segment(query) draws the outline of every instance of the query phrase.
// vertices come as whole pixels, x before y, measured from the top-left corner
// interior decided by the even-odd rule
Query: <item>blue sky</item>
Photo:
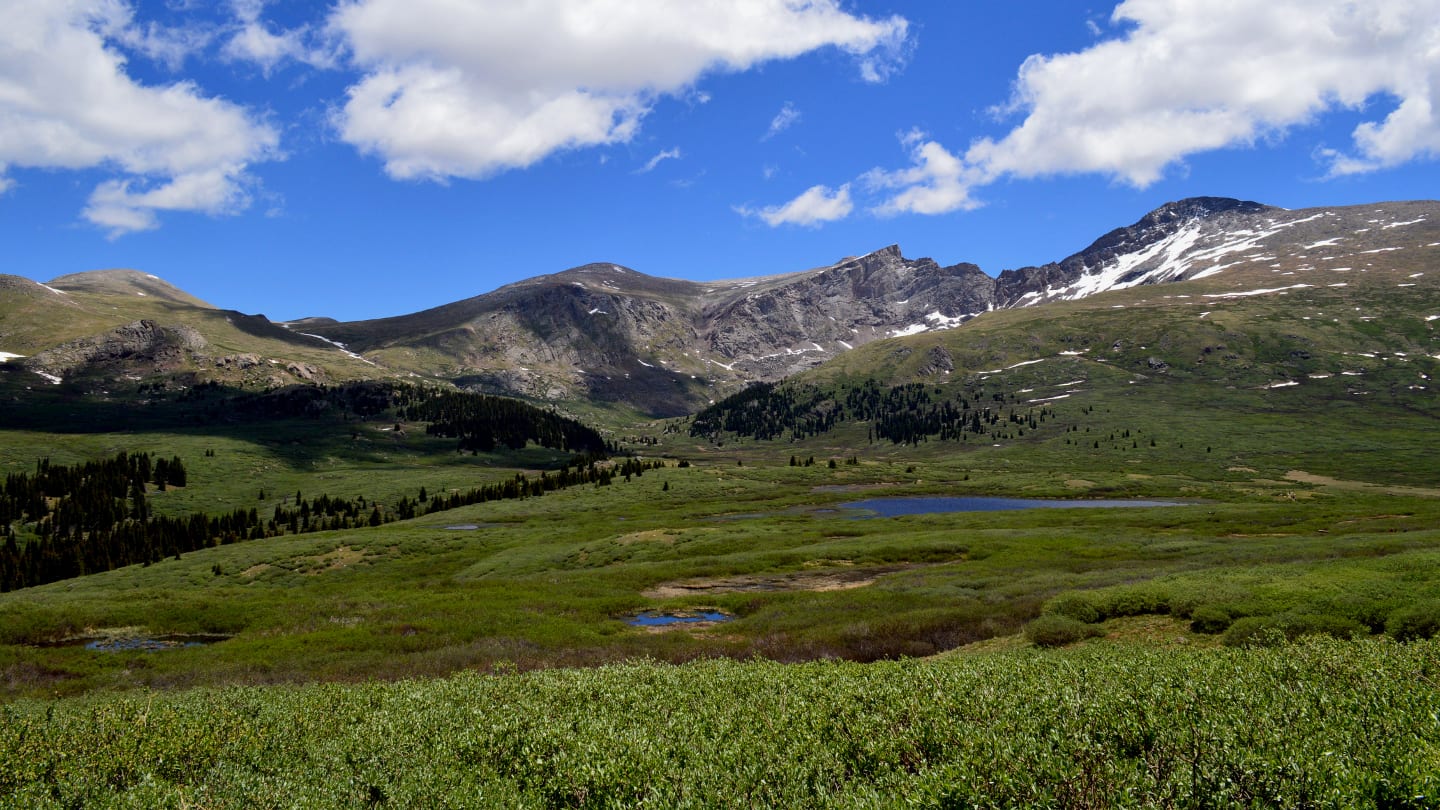
[[[702,280],[800,271],[899,242],[907,256],[976,263],[989,272],[1060,259],[1166,201],[1197,195],[1234,196],[1292,208],[1434,197],[1440,168],[1440,0],[1136,0],[1087,6],[1068,0],[981,2],[734,0],[346,0],[336,3],[251,0],[0,0],[0,236],[6,272],[44,281],[67,273],[124,266],[155,274],[212,303],[281,320],[320,314],[345,320],[402,314],[487,292],[512,281],[593,261],[616,262],[653,275]]]

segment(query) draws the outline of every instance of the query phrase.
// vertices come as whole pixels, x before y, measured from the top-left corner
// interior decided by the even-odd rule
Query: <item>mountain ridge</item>
[[[478,295],[414,313],[348,323],[318,316],[285,323],[216,308],[150,274],[122,269],[63,275],[45,286],[24,279],[6,283],[21,294],[0,311],[0,350],[13,355],[32,354],[147,319],[163,327],[186,325],[205,332],[218,322],[244,336],[215,340],[190,363],[201,377],[258,364],[220,361],[211,355],[267,357],[278,369],[301,368],[300,380],[323,381],[368,376],[419,376],[448,381],[474,390],[552,400],[593,400],[623,403],[658,416],[684,413],[753,381],[775,381],[812,368],[874,341],[953,329],[984,313],[1086,299],[1109,292],[1176,282],[1205,281],[1222,289],[1227,280],[1295,276],[1343,261],[1360,274],[1379,259],[1440,245],[1440,202],[1416,201],[1291,211],[1250,201],[1219,197],[1196,197],[1165,204],[1055,263],[1006,270],[992,277],[970,262],[942,265],[929,257],[907,259],[897,244],[798,272],[702,282],[653,276],[617,264],[598,262],[524,279]],[[61,307],[85,307],[104,328],[46,336],[33,320],[57,319]],[[38,369],[54,376],[79,372],[79,365]],[[937,352],[928,362],[943,371],[948,359]],[[285,382],[283,375],[249,380],[266,384]]]

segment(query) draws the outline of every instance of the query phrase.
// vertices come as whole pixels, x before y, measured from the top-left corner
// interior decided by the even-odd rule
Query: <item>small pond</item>
[[[844,508],[869,513],[855,517],[887,517],[958,512],[982,512],[1050,508],[1106,508],[1175,506],[1186,505],[1179,502],[1154,500],[1058,500],[987,497],[896,497],[869,499],[841,504]]]
[[[735,617],[718,611],[687,611],[670,613],[651,611],[645,611],[625,619],[626,623],[635,626],[649,627],[708,622],[722,622],[731,620]]]
[[[88,650],[103,652],[153,652],[203,646],[230,639],[228,635],[184,634],[169,634],[150,636],[113,636],[72,638],[44,645],[64,647],[82,646]]]

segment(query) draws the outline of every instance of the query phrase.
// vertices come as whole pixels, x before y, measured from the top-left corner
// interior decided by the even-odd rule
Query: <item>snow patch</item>
[[[154,280],[158,281],[162,280],[157,276],[152,274],[145,274],[146,277],[151,279]]]
[[[1374,254],[1404,250],[1402,247],[1384,247],[1386,248],[1372,249],[1374,250],[1361,251],[1362,254]]]
[[[930,327],[925,324],[912,324],[903,328],[890,331],[887,336],[890,337],[904,337],[923,333],[929,331]]]
[[[1076,380],[1074,381],[1058,384],[1057,383],[1056,387],[1069,387],[1082,384],[1086,381],[1084,380]]]
[[[45,284],[36,282],[43,288],[50,291],[55,294],[64,296],[69,295],[63,291],[57,289],[49,286]]]
[[[1400,227],[1404,227],[1420,223],[1426,221],[1426,217],[1423,216],[1414,220],[1399,222],[1395,222],[1385,225],[1383,229],[1390,229]]]
[[[53,384],[58,385],[62,383],[62,378],[42,371],[34,371],[34,373]]]
[[[1220,298],[1243,297],[1276,293],[1284,293],[1290,290],[1306,288],[1313,286],[1301,283],[1287,287],[1259,289],[1240,292],[1236,292],[1212,294],[1207,294],[1203,297],[1210,298]]]
[[[136,292],[137,296],[145,297],[146,293],[138,291]]]
[[[7,361],[13,359],[17,359],[25,357],[25,355],[16,354],[8,352],[0,351],[0,362]]]
[[[641,365],[648,368],[655,368],[655,366],[637,358],[637,362]]]
[[[1027,404],[1031,404],[1054,401],[1068,398],[1072,395],[1068,393],[1045,398],[1027,400]]]
[[[305,333],[296,333],[305,336],[314,338],[331,345],[340,350],[343,354],[373,366],[376,365],[374,362],[348,349],[345,344],[326,338],[320,335]]]
[[[1319,241],[1303,247],[1304,250],[1310,250],[1321,247],[1326,247],[1335,245],[1344,239],[1344,237],[1336,237],[1330,239]]]
[[[1298,386],[1300,383],[1293,381],[1286,381],[1284,382],[1279,382],[1270,384],[1264,387],[1267,389],[1274,389]]]

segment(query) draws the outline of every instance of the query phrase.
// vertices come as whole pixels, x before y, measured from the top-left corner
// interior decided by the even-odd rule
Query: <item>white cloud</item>
[[[661,151],[654,156],[643,166],[635,171],[636,174],[642,174],[647,173],[653,170],[663,161],[669,159],[678,159],[682,157],[682,151],[678,147]]]
[[[1021,66],[1011,101],[997,113],[1025,115],[1021,123],[1000,139],[980,138],[960,155],[914,131],[901,137],[913,159],[912,167],[893,171],[876,168],[859,178],[864,189],[891,193],[869,210],[881,216],[903,213],[938,214],[977,207],[972,191],[1005,177],[1029,178],[1068,173],[1099,173],[1142,188],[1153,183],[1191,154],[1276,140],[1339,109],[1395,108],[1384,119],[1363,122],[1353,130],[1351,150],[1317,149],[1333,176],[1366,172],[1440,154],[1440,0],[1270,0],[1262,4],[1237,0],[1127,0],[1115,8],[1110,22],[1125,33],[1076,53],[1031,57]]]
[[[792,103],[787,101],[773,119],[767,131],[761,140],[767,140],[799,122],[802,116]]]
[[[208,46],[214,36],[212,32],[199,27],[169,28],[151,22],[142,26],[132,23],[127,14],[125,24],[112,32],[105,32],[126,47],[163,64],[172,71],[179,71],[186,59],[199,53]]]
[[[267,75],[284,61],[291,60],[322,68],[333,67],[337,61],[333,50],[307,44],[307,39],[313,39],[312,32],[306,27],[273,33],[261,18],[267,0],[232,0],[231,5],[239,27],[220,51],[225,59],[255,63]]]
[[[976,208],[979,204],[970,197],[970,190],[979,180],[976,170],[919,131],[912,131],[901,136],[901,142],[910,148],[915,165],[908,169],[889,171],[876,168],[861,177],[862,182],[873,189],[900,189],[871,210],[876,214],[886,216],[904,213],[937,214]]]
[[[156,226],[156,211],[178,210],[222,214],[245,207],[248,165],[277,157],[278,135],[274,129],[231,102],[203,96],[194,84],[140,85],[125,73],[125,60],[114,47],[130,18],[130,8],[119,0],[55,0],[46,3],[0,0],[0,17],[7,22],[0,30],[0,184],[9,184],[4,172],[10,167],[54,169],[108,169],[124,176],[103,183],[93,192],[83,216],[115,235]]]
[[[854,210],[848,183],[836,190],[820,185],[813,186],[797,197],[784,205],[755,209],[743,206],[735,208],[736,212],[748,217],[757,217],[772,227],[787,224],[818,227],[821,223],[843,219]]]
[[[899,17],[875,20],[845,13],[837,0],[701,0],[636,3],[625,0],[534,0],[520,5],[509,0],[343,0],[329,18],[330,29],[345,40],[364,77],[348,90],[348,98],[334,120],[344,140],[384,160],[386,171],[395,178],[477,178],[529,165],[559,150],[628,141],[658,96],[682,94],[707,73],[743,71],[767,61],[792,58],[823,47],[837,47],[861,59],[862,78],[880,80],[906,40],[907,22]]]
[[[1187,0],[1126,0],[1115,9],[1111,21],[1129,32],[1078,53],[1030,57],[1020,70],[1011,107],[1026,114],[1023,122],[1000,140],[982,139],[971,145],[964,158],[991,179],[1004,175],[1030,177],[1069,172],[1097,172],[1143,188],[1159,179],[1169,167],[1191,154],[1278,138],[1337,109],[1365,110],[1368,103],[1399,105],[1385,120],[1365,122],[1354,130],[1352,152],[1325,151],[1336,174],[1393,166],[1440,152],[1440,0],[1293,0],[1194,2]]]

